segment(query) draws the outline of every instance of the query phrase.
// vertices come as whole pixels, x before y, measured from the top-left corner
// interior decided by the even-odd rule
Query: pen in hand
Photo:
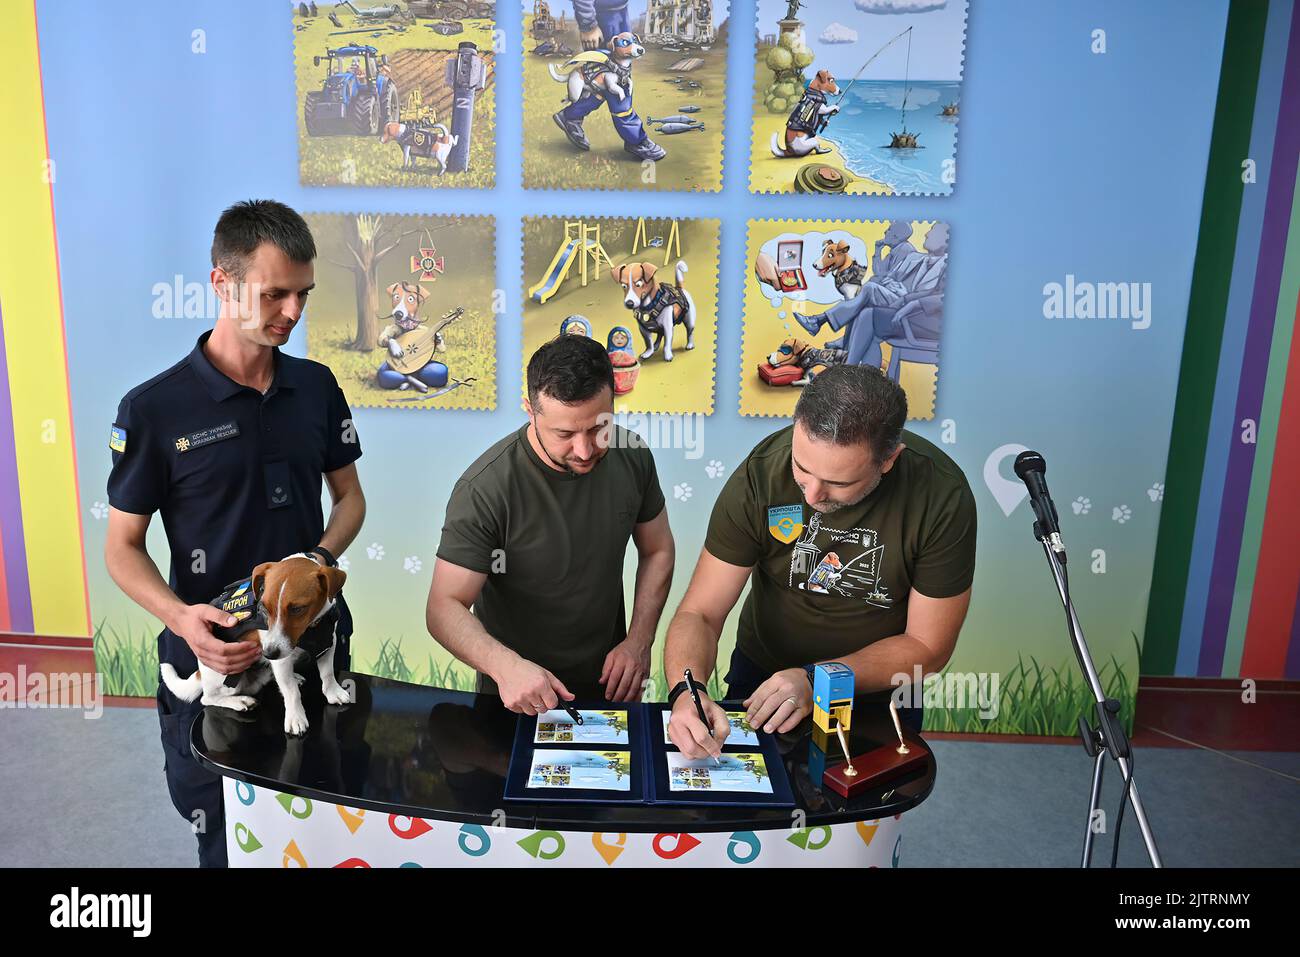
[[[715,738],[714,730],[706,717],[693,677],[689,668],[685,668],[683,673],[700,721],[706,728],[710,737]],[[714,764],[720,766],[720,760],[713,755]]]

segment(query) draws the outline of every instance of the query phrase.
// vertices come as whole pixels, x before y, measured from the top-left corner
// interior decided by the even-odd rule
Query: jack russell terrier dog
[[[459,135],[452,135],[444,124],[439,123],[424,127],[398,121],[386,123],[381,133],[381,144],[395,141],[401,150],[403,157],[402,169],[407,170],[415,168],[411,158],[412,147],[415,142],[417,131],[423,130],[432,142],[428,152],[439,165],[439,175],[446,173],[446,162],[452,147],[458,143]]]
[[[801,339],[792,337],[786,339],[779,348],[768,355],[767,360],[770,369],[765,373],[760,369],[760,374],[771,384],[786,384],[794,386],[808,385],[816,375],[827,368],[844,363],[848,352],[842,349],[815,347]],[[794,368],[803,374],[793,375]]]
[[[568,102],[576,102],[586,94],[622,101],[631,91],[631,74],[633,62],[647,52],[634,33],[620,33],[611,38],[606,63],[600,63],[587,56],[580,55],[566,62],[563,70],[557,70],[554,63],[548,63],[547,68],[553,80],[565,84]]]
[[[281,561],[258,564],[249,578],[233,584],[211,603],[237,617],[236,625],[226,627],[214,626],[212,633],[223,640],[257,642],[264,656],[242,674],[226,676],[199,662],[197,671],[187,679],[181,679],[170,662],[161,664],[161,678],[172,693],[186,702],[201,698],[201,704],[245,711],[257,704],[254,695],[274,677],[285,704],[284,732],[291,735],[304,735],[309,727],[298,686],[304,678],[294,673],[294,662],[303,652],[315,655],[324,695],[331,705],[353,704],[353,693],[339,684],[334,673],[335,628],[337,623],[336,599],[347,577],[340,568],[324,566],[302,552]]]
[[[648,262],[632,262],[611,268],[612,279],[623,287],[625,307],[632,311],[647,347],[639,358],[643,360],[650,358],[662,344],[664,361],[673,361],[672,339],[675,325],[684,324],[687,334],[686,350],[694,349],[696,309],[692,298],[683,283],[688,266],[680,259],[675,266],[676,284],[660,282],[656,278],[657,266]]]
[[[386,290],[391,299],[393,306],[391,313],[386,318],[392,320],[381,332],[377,340],[378,346],[385,348],[392,357],[399,359],[403,356],[402,346],[397,342],[400,336],[419,327],[424,321],[419,315],[419,310],[430,294],[417,283],[399,281],[389,285]],[[435,337],[436,342],[435,351],[446,352],[446,345],[440,332]]]

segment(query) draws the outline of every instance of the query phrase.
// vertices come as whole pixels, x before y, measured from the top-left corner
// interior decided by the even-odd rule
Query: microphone
[[[1026,450],[1018,455],[1014,464],[1014,472],[1027,485],[1032,507],[1041,533],[1055,553],[1064,554],[1065,550],[1060,533],[1059,518],[1045,481],[1046,462],[1038,452]]]

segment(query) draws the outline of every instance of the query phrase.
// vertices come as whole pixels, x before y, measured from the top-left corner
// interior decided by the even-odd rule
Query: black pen
[[[711,738],[716,738],[711,723],[707,720],[690,668],[684,669],[684,675],[692,699],[695,705],[700,722],[705,726]],[[720,765],[719,759],[715,756],[713,759],[716,765]]]
[[[566,703],[561,702],[560,707],[565,710],[577,725],[584,725],[584,720],[579,711]]]

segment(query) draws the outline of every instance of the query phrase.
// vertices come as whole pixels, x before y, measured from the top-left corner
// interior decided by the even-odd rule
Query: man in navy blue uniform
[[[222,214],[215,228],[210,279],[220,303],[220,317],[183,360],[128,392],[119,405],[110,440],[113,464],[108,483],[110,511],[104,560],[112,577],[128,596],[166,625],[158,638],[158,658],[188,677],[199,662],[228,675],[246,670],[262,654],[257,643],[221,641],[212,628],[235,624],[233,617],[208,603],[229,583],[248,575],[257,564],[308,551],[328,565],[355,539],[365,515],[365,502],[354,462],[362,454],[348,405],[330,369],[322,364],[280,353],[303,312],[313,281],[314,241],[302,216],[281,203],[261,200],[237,203]],[[202,704],[182,702],[160,683],[157,694],[166,776],[174,807],[197,831],[200,866],[225,866],[227,860],[221,778],[196,764],[189,747],[189,729]],[[160,513],[172,556],[165,582],[146,550],[146,534],[153,512]],[[341,598],[336,668],[348,669],[351,619]],[[333,502],[326,526],[321,507],[322,478]]]

